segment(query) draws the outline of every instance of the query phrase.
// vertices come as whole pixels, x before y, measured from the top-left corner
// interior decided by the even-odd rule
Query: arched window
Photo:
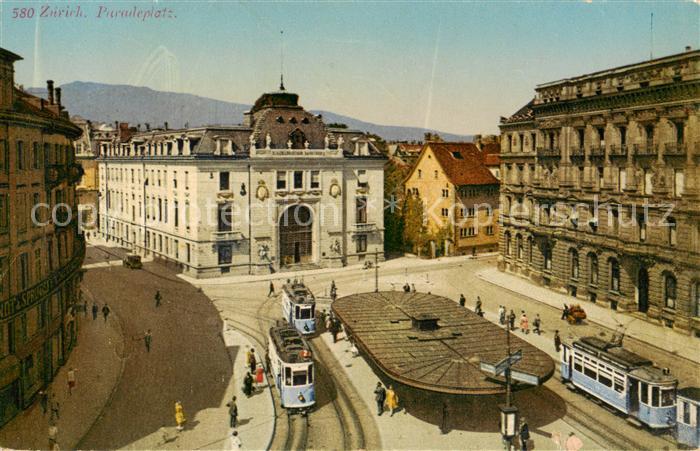
[[[597,255],[593,253],[589,253],[589,283],[593,285],[598,285],[598,280],[599,268]]]
[[[700,281],[695,281],[692,286],[691,295],[691,301],[692,305],[691,307],[693,310],[692,314],[697,317],[700,317]]]
[[[671,217],[670,216],[667,220],[668,224],[668,244],[671,246],[675,246],[677,243],[677,224],[675,219]]]
[[[675,277],[669,273],[664,274],[664,291],[665,307],[672,309],[676,309],[677,291],[677,282]]]
[[[504,236],[505,254],[506,256],[510,256],[511,252],[511,237],[510,232],[505,232]]]
[[[532,237],[528,237],[528,261],[531,265],[533,261],[533,248],[534,246],[533,239]]]
[[[619,292],[620,284],[620,268],[619,263],[616,259],[612,258],[609,260],[610,274],[610,285],[609,289],[615,292]]]
[[[522,237],[519,233],[516,237],[516,246],[517,258],[518,260],[522,260],[523,254],[523,248]]]
[[[572,279],[578,279],[579,275],[579,257],[578,253],[576,249],[571,249],[570,252],[570,267],[571,271],[570,275]]]
[[[543,252],[544,262],[544,269],[547,270],[551,270],[552,268],[552,252],[551,245],[547,244],[544,248]]]

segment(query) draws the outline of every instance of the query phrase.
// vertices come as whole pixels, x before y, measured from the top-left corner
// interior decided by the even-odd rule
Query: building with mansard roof
[[[298,95],[286,91],[281,87],[280,91],[263,94],[245,115],[241,126],[207,126],[173,130],[166,127],[137,132],[102,143],[98,159],[100,192],[99,229],[105,239],[131,248],[136,252],[177,262],[187,274],[197,277],[211,277],[223,274],[250,274],[310,267],[334,267],[357,263],[383,253],[383,166],[386,158],[375,146],[372,139],[359,131],[325,126],[321,117],[305,110],[298,102]]]
[[[501,119],[501,153],[502,167],[501,208],[503,219],[500,238],[501,268],[517,273],[557,290],[566,292],[576,299],[607,306],[700,337],[700,129],[700,51],[687,50],[682,53],[539,85],[533,100],[510,117]]]

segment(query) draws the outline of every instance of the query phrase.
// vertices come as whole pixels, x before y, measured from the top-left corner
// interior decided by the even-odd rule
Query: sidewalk
[[[459,398],[450,406],[449,432],[443,435],[440,430],[441,416],[441,402],[436,400],[439,396],[425,392],[422,404],[415,403],[409,408],[410,414],[404,408],[406,388],[396,386],[401,409],[392,417],[386,410],[382,416],[377,416],[373,390],[378,380],[377,376],[362,357],[352,357],[350,350],[350,343],[340,334],[341,339],[334,344],[329,333],[322,333],[321,337],[354,385],[363,401],[375,416],[384,449],[414,450],[419,449],[448,449],[491,450],[504,449],[501,436],[497,429],[498,414],[495,405],[491,405],[492,398],[477,398],[470,400]],[[564,441],[570,431],[576,430],[576,435],[583,441],[584,449],[602,449],[601,445],[596,442],[564,421],[559,419],[542,424],[538,423],[537,406],[529,407],[535,395],[517,393],[518,398],[522,397],[522,413],[527,415],[531,430],[531,447],[538,450],[561,450],[551,438],[552,433],[559,433]]]
[[[681,334],[665,327],[645,321],[628,314],[622,313],[591,303],[582,303],[580,299],[565,295],[537,285],[518,276],[502,272],[494,267],[479,271],[476,275],[481,279],[495,285],[517,293],[558,309],[562,309],[564,304],[582,304],[586,312],[589,321],[614,330],[621,324],[625,327],[627,336],[631,337],[655,347],[662,345],[664,350],[687,359],[696,363],[700,363],[700,342],[686,335]]]
[[[201,410],[194,417],[188,416],[187,405],[183,405],[187,422],[183,431],[178,432],[175,426],[165,426],[142,438],[129,444],[126,448],[135,450],[150,449],[204,449],[231,450],[231,445],[229,440],[232,430],[229,426],[229,417],[227,404],[235,394],[239,413],[237,430],[244,449],[255,450],[267,449],[274,433],[275,415],[271,393],[266,385],[262,386],[251,398],[247,398],[242,392],[243,379],[245,375],[245,351],[251,345],[248,339],[230,326],[224,325],[223,338],[233,364],[234,371],[231,376],[225,394],[218,407]],[[258,355],[264,355],[264,350],[255,348]],[[198,385],[193,381],[193,388]]]
[[[280,272],[272,274],[242,275],[220,276],[211,278],[199,279],[182,274],[177,276],[195,286],[236,284],[241,283],[251,283],[263,281],[271,281],[278,283],[294,278],[302,279],[306,276],[312,276],[352,271],[367,271],[369,276],[374,277],[374,268],[364,269],[362,264],[341,267],[313,269],[296,271]],[[406,256],[388,260],[379,263],[380,271],[400,268],[425,267],[443,264],[447,262],[458,264],[465,261],[488,259],[496,256],[496,253],[486,253],[475,256],[461,256],[443,257],[432,259],[424,259],[413,256]],[[371,263],[375,261],[370,259]]]
[[[121,376],[122,367],[123,337],[117,318],[112,314],[106,324],[101,315],[94,321],[89,312],[87,317],[80,312],[77,319],[79,326],[77,345],[48,388],[49,397],[54,393],[60,405],[58,427],[58,444],[63,449],[74,449],[81,439],[89,430],[101,414]],[[0,447],[19,449],[46,449],[48,445],[48,432],[50,411],[44,416],[38,398],[31,406],[17,416],[0,430]],[[71,367],[76,369],[76,386],[73,390],[72,396],[68,394],[67,372]]]

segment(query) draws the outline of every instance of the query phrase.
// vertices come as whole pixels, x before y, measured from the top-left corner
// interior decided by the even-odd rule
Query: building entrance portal
[[[280,218],[279,230],[280,242],[280,265],[285,266],[300,264],[311,263],[313,258],[312,245],[312,214],[309,208],[303,205],[296,205],[287,208]]]
[[[638,307],[638,311],[643,312],[647,312],[648,308],[648,292],[649,286],[648,271],[644,268],[640,268],[638,274],[637,287]]]

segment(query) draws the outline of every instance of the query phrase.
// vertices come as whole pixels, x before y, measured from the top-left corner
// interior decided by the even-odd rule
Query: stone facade
[[[78,233],[77,220],[72,213],[76,211],[75,185],[83,173],[74,158],[72,143],[82,132],[69,121],[68,114],[61,108],[60,89],[54,90],[51,80],[48,87],[49,100],[40,99],[14,87],[13,65],[21,57],[0,48],[0,425],[5,423],[34,400],[38,391],[50,383],[76,343],[77,331],[75,310],[79,302],[80,269],[84,256],[84,243]]]
[[[178,262],[187,274],[197,277],[212,277],[222,274],[250,274],[317,266],[328,267],[358,263],[383,251],[383,165],[386,159],[374,146],[372,140],[360,132],[326,127],[319,116],[312,115],[299,106],[297,95],[282,91],[262,96],[245,116],[242,126],[211,126],[179,130],[157,129],[134,133],[102,144],[99,157],[100,209],[100,232],[105,239],[130,247],[136,252]]]
[[[700,337],[700,125],[698,117],[700,106],[700,51],[687,51],[679,54],[537,86],[535,98],[512,116],[501,120],[501,152],[503,181],[501,192],[503,223],[500,239],[500,268],[518,273],[587,301],[608,306]]]

